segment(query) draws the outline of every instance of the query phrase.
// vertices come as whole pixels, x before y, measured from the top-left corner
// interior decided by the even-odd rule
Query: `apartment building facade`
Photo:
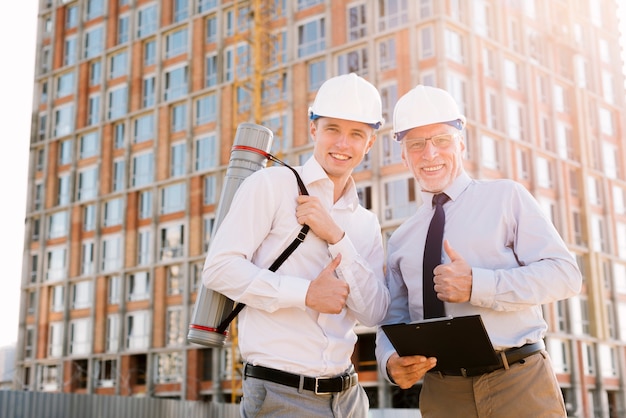
[[[295,166],[310,156],[307,111],[319,86],[328,77],[354,71],[380,88],[386,121],[373,149],[354,175],[363,205],[378,214],[385,240],[420,204],[415,182],[403,165],[390,131],[394,101],[418,83],[449,89],[468,118],[466,168],[476,178],[513,178],[529,189],[549,215],[578,261],[585,281],[581,295],[543,308],[550,329],[546,340],[571,417],[614,416],[626,413],[626,200],[625,99],[616,2],[609,0],[506,0],[244,0],[40,0],[23,276],[15,386],[23,390],[164,397],[192,400],[237,401],[240,391],[236,343],[219,350],[187,343],[187,328],[201,281],[200,274],[208,246],[235,130],[242,121],[262,124],[275,132],[271,151]],[[374,354],[374,329],[361,327],[353,359],[374,408],[417,406],[416,389],[401,392],[377,375]]]

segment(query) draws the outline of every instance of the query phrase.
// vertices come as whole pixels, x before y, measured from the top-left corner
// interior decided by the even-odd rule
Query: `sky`
[[[10,56],[10,60],[4,59],[0,69],[0,123],[2,150],[0,154],[0,250],[0,267],[2,272],[0,294],[0,347],[12,344],[17,341],[20,301],[20,282],[22,271],[24,240],[24,226],[26,203],[31,115],[33,100],[33,91],[38,4],[38,0],[5,1],[0,2],[0,53],[3,57]],[[622,9],[622,32],[626,34],[626,0],[618,0]]]
[[[3,58],[0,67],[0,139],[1,146],[0,157],[0,268],[2,272],[0,279],[0,347],[17,342],[20,300],[20,284],[24,243],[24,223],[25,219],[31,115],[33,99],[34,68],[37,24],[38,0],[20,0],[18,1],[1,1],[0,6],[0,53]]]

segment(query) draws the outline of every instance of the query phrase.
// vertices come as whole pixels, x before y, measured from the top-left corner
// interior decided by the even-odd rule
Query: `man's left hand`
[[[449,263],[438,265],[434,270],[434,288],[437,293],[437,297],[441,300],[452,303],[462,303],[470,300],[472,287],[472,271],[471,267],[460,254],[455,251],[448,240],[444,240],[444,250],[450,259]]]

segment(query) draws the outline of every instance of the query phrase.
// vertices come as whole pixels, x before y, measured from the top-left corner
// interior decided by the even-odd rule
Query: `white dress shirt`
[[[246,305],[238,317],[239,346],[243,359],[250,363],[310,376],[332,376],[344,372],[351,364],[350,358],[357,338],[354,329],[357,322],[367,326],[377,325],[383,318],[389,304],[389,293],[384,284],[383,270],[384,256],[380,226],[375,214],[360,206],[354,183],[351,179],[340,199],[333,204],[333,184],[313,156],[301,167],[296,167],[310,195],[319,197],[335,221],[345,232],[344,238],[334,245],[329,245],[310,230],[305,239],[275,273],[267,269],[298,234],[302,226],[297,222],[295,214],[298,191],[295,175],[286,167],[271,167],[255,172],[243,182],[235,194],[230,208],[212,239],[203,270],[203,284],[209,288]],[[336,275],[349,284],[350,290],[346,308],[339,314],[321,314],[306,307],[305,298],[309,284],[339,253],[343,256]]]
[[[473,180],[464,172],[444,192],[452,199],[443,205],[445,216],[444,239],[471,265],[473,278],[470,301],[465,303],[445,303],[446,315],[461,316],[480,314],[496,351],[539,341],[544,336],[548,326],[542,316],[541,305],[573,296],[579,292],[582,284],[581,274],[574,258],[552,224],[531,194],[521,185],[510,180]],[[425,240],[429,224],[434,212],[432,205],[432,193],[422,192],[423,206],[394,232],[388,243],[388,260],[386,278],[391,297],[391,305],[383,324],[407,323],[423,319],[422,285],[422,264]],[[386,364],[389,357],[395,351],[383,332],[378,329],[376,352],[380,370],[387,377]],[[450,261],[446,253],[442,250],[443,264]]]

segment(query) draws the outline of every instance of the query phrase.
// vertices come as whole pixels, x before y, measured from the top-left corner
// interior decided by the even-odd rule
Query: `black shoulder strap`
[[[301,229],[296,238],[292,242],[279,256],[269,268],[270,271],[276,271],[301,243],[304,239],[309,230],[309,226],[305,224]],[[230,314],[221,322],[217,328],[217,333],[223,333],[232,321],[246,305],[242,303],[238,303]],[[308,195],[308,192],[301,178],[295,169],[273,156],[268,154],[268,158],[290,169],[295,174],[300,192],[303,195]]]

